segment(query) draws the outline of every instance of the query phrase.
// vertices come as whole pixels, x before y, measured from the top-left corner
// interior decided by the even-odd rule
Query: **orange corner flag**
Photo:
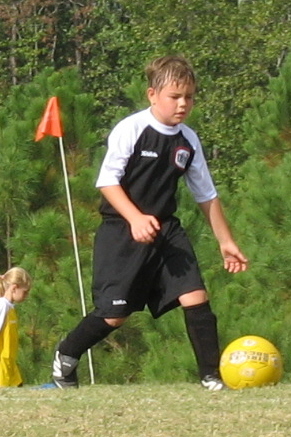
[[[37,129],[35,137],[35,141],[38,141],[42,139],[47,135],[58,137],[63,137],[61,122],[60,117],[60,112],[57,97],[51,97],[48,102],[42,119]]]

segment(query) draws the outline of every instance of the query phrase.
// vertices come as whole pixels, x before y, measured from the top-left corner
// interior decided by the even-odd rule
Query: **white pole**
[[[71,227],[73,239],[73,243],[76,262],[77,272],[80,294],[82,310],[83,317],[85,317],[87,313],[86,310],[83,285],[80,264],[78,249],[76,234],[73,213],[68,179],[66,166],[66,162],[63,143],[63,138],[59,136],[59,141],[61,157],[62,161],[63,169],[67,198]],[[95,384],[91,350],[92,349],[88,349],[89,371],[90,372],[91,384]]]

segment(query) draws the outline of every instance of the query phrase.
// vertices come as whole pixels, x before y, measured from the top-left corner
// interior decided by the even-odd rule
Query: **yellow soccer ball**
[[[280,353],[272,343],[264,338],[258,336],[248,335],[237,339],[230,343],[225,349],[222,354],[220,362],[220,368],[221,376],[226,386],[232,389],[240,389],[248,387],[257,387],[272,384],[276,384],[281,379],[283,371],[282,358]]]

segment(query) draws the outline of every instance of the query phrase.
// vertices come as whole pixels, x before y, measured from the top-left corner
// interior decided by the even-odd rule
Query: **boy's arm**
[[[226,220],[218,196],[213,199],[199,204],[200,207],[207,219],[219,244],[221,253],[224,260],[224,268],[230,272],[235,273],[246,270],[248,260],[240,250],[233,239],[231,232]]]
[[[155,216],[143,214],[129,198],[123,189],[120,185],[114,185],[100,188],[101,193],[119,214],[129,223],[133,239],[138,242],[147,243],[153,242],[157,234],[160,229],[160,225]]]

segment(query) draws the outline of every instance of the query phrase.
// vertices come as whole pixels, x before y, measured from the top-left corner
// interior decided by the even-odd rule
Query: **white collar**
[[[166,125],[158,121],[152,113],[151,108],[150,106],[146,111],[147,111],[149,118],[150,124],[154,129],[163,134],[168,135],[176,135],[181,129],[181,125],[179,124],[172,126]]]

